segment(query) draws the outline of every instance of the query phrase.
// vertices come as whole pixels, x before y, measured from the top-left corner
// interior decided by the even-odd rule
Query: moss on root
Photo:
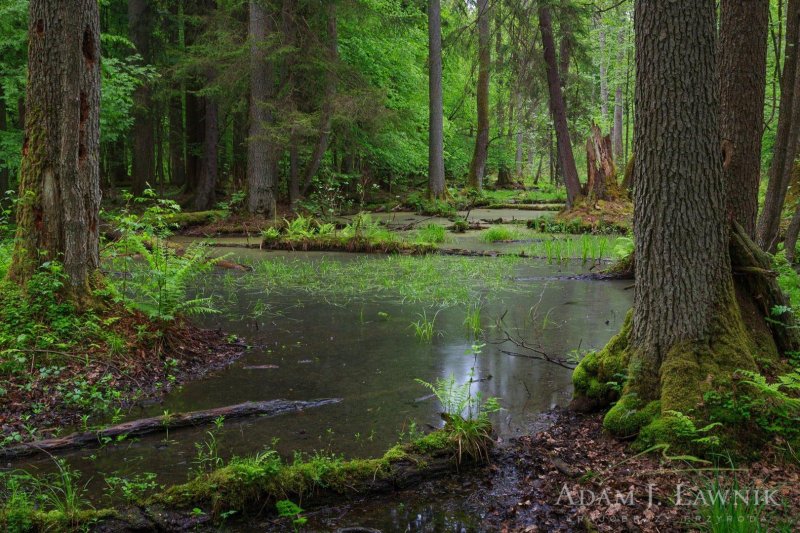
[[[611,339],[605,347],[598,352],[591,352],[584,357],[573,372],[572,379],[575,391],[572,405],[574,409],[583,411],[594,410],[605,407],[618,398],[624,375],[626,374],[630,359],[629,344],[628,340],[632,326],[633,311],[629,311],[623,323],[621,331]]]
[[[608,382],[620,382],[619,374],[626,373],[628,378],[621,397],[604,416],[604,428],[619,438],[637,437],[636,448],[645,449],[655,444],[669,444],[683,450],[692,449],[691,444],[704,436],[691,433],[694,429],[706,426],[712,418],[704,403],[704,395],[710,391],[730,391],[736,370],[757,370],[765,364],[775,365],[779,360],[777,349],[763,325],[759,328],[754,321],[764,318],[750,313],[741,295],[737,297],[732,284],[716,310],[710,310],[715,316],[707,339],[680,342],[672,346],[663,356],[655,386],[646,379],[642,370],[647,354],[641,353],[627,342],[632,328],[632,312],[627,316],[620,332],[601,351],[586,357],[574,371],[575,398],[573,406],[604,407],[616,399],[618,389]],[[722,429],[718,433],[730,443],[730,429]]]
[[[661,402],[657,400],[648,402],[643,402],[633,395],[625,395],[611,407],[604,417],[603,425],[612,434],[621,438],[629,438],[638,435],[641,429],[649,425],[661,415]]]

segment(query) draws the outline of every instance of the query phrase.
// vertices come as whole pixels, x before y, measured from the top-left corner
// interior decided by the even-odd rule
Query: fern
[[[746,378],[741,382],[751,385],[764,395],[773,399],[793,410],[800,410],[800,400],[797,396],[800,392],[800,374],[799,369],[787,374],[778,376],[777,381],[773,383],[769,383],[765,377],[759,373],[745,370],[738,370],[738,374]]]

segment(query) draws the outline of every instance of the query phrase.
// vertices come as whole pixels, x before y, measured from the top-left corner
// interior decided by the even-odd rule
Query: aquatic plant
[[[426,310],[423,313],[418,315],[419,319],[415,322],[412,322],[410,327],[413,328],[415,336],[422,342],[431,342],[434,334],[434,326],[436,318],[438,315],[439,311],[436,312],[432,318],[428,319]]]
[[[486,242],[492,243],[496,242],[517,240],[521,237],[520,233],[515,229],[503,226],[493,226],[481,234],[481,239]]]
[[[444,242],[446,238],[446,231],[444,227],[438,224],[427,224],[417,230],[414,240],[414,242],[435,244]]]
[[[466,311],[466,315],[463,322],[464,325],[469,332],[476,337],[483,332],[481,325],[481,318],[482,304],[478,302],[469,305]]]

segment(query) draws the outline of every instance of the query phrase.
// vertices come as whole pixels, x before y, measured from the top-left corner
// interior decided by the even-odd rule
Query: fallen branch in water
[[[341,402],[340,398],[309,401],[291,401],[282,399],[257,402],[249,402],[201,411],[171,414],[135,420],[108,427],[100,430],[75,433],[61,437],[20,444],[0,449],[0,457],[9,458],[81,447],[88,445],[102,443],[108,439],[115,439],[121,436],[134,436],[184,427],[207,424],[221,417],[229,419],[260,415],[270,417]]]

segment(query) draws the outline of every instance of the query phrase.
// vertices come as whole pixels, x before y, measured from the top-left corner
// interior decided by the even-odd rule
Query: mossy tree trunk
[[[428,17],[429,59],[428,63],[429,73],[429,153],[428,163],[429,185],[429,194],[432,199],[440,200],[445,198],[445,174],[443,154],[443,112],[441,14],[440,0],[428,0]]]
[[[736,369],[756,369],[755,357],[776,359],[778,350],[790,349],[797,345],[793,330],[768,326],[764,318],[783,297],[769,271],[769,258],[760,252],[738,223],[731,229],[727,214],[727,190],[720,151],[715,46],[715,0],[677,0],[673,2],[636,1],[635,12],[636,44],[636,125],[634,141],[634,175],[635,291],[633,313],[621,332],[604,350],[585,359],[573,375],[577,394],[602,403],[614,398],[605,384],[620,373],[628,373],[623,395],[605,417],[606,427],[619,436],[631,436],[650,424],[657,418],[669,419],[670,410],[694,414],[707,389],[728,387]]]
[[[484,179],[488,155],[489,137],[489,73],[491,60],[490,43],[490,17],[488,0],[477,0],[478,55],[478,72],[476,104],[477,108],[477,132],[473,154],[470,165],[468,179],[469,186],[479,190],[482,188]]]
[[[29,7],[28,69],[25,134],[21,167],[16,242],[9,277],[21,283],[27,281],[42,263],[56,260],[62,262],[66,276],[65,291],[80,307],[91,302],[91,281],[98,269],[100,183],[99,178],[99,123],[100,69],[99,14],[97,1],[61,2],[53,0],[31,0]]]

